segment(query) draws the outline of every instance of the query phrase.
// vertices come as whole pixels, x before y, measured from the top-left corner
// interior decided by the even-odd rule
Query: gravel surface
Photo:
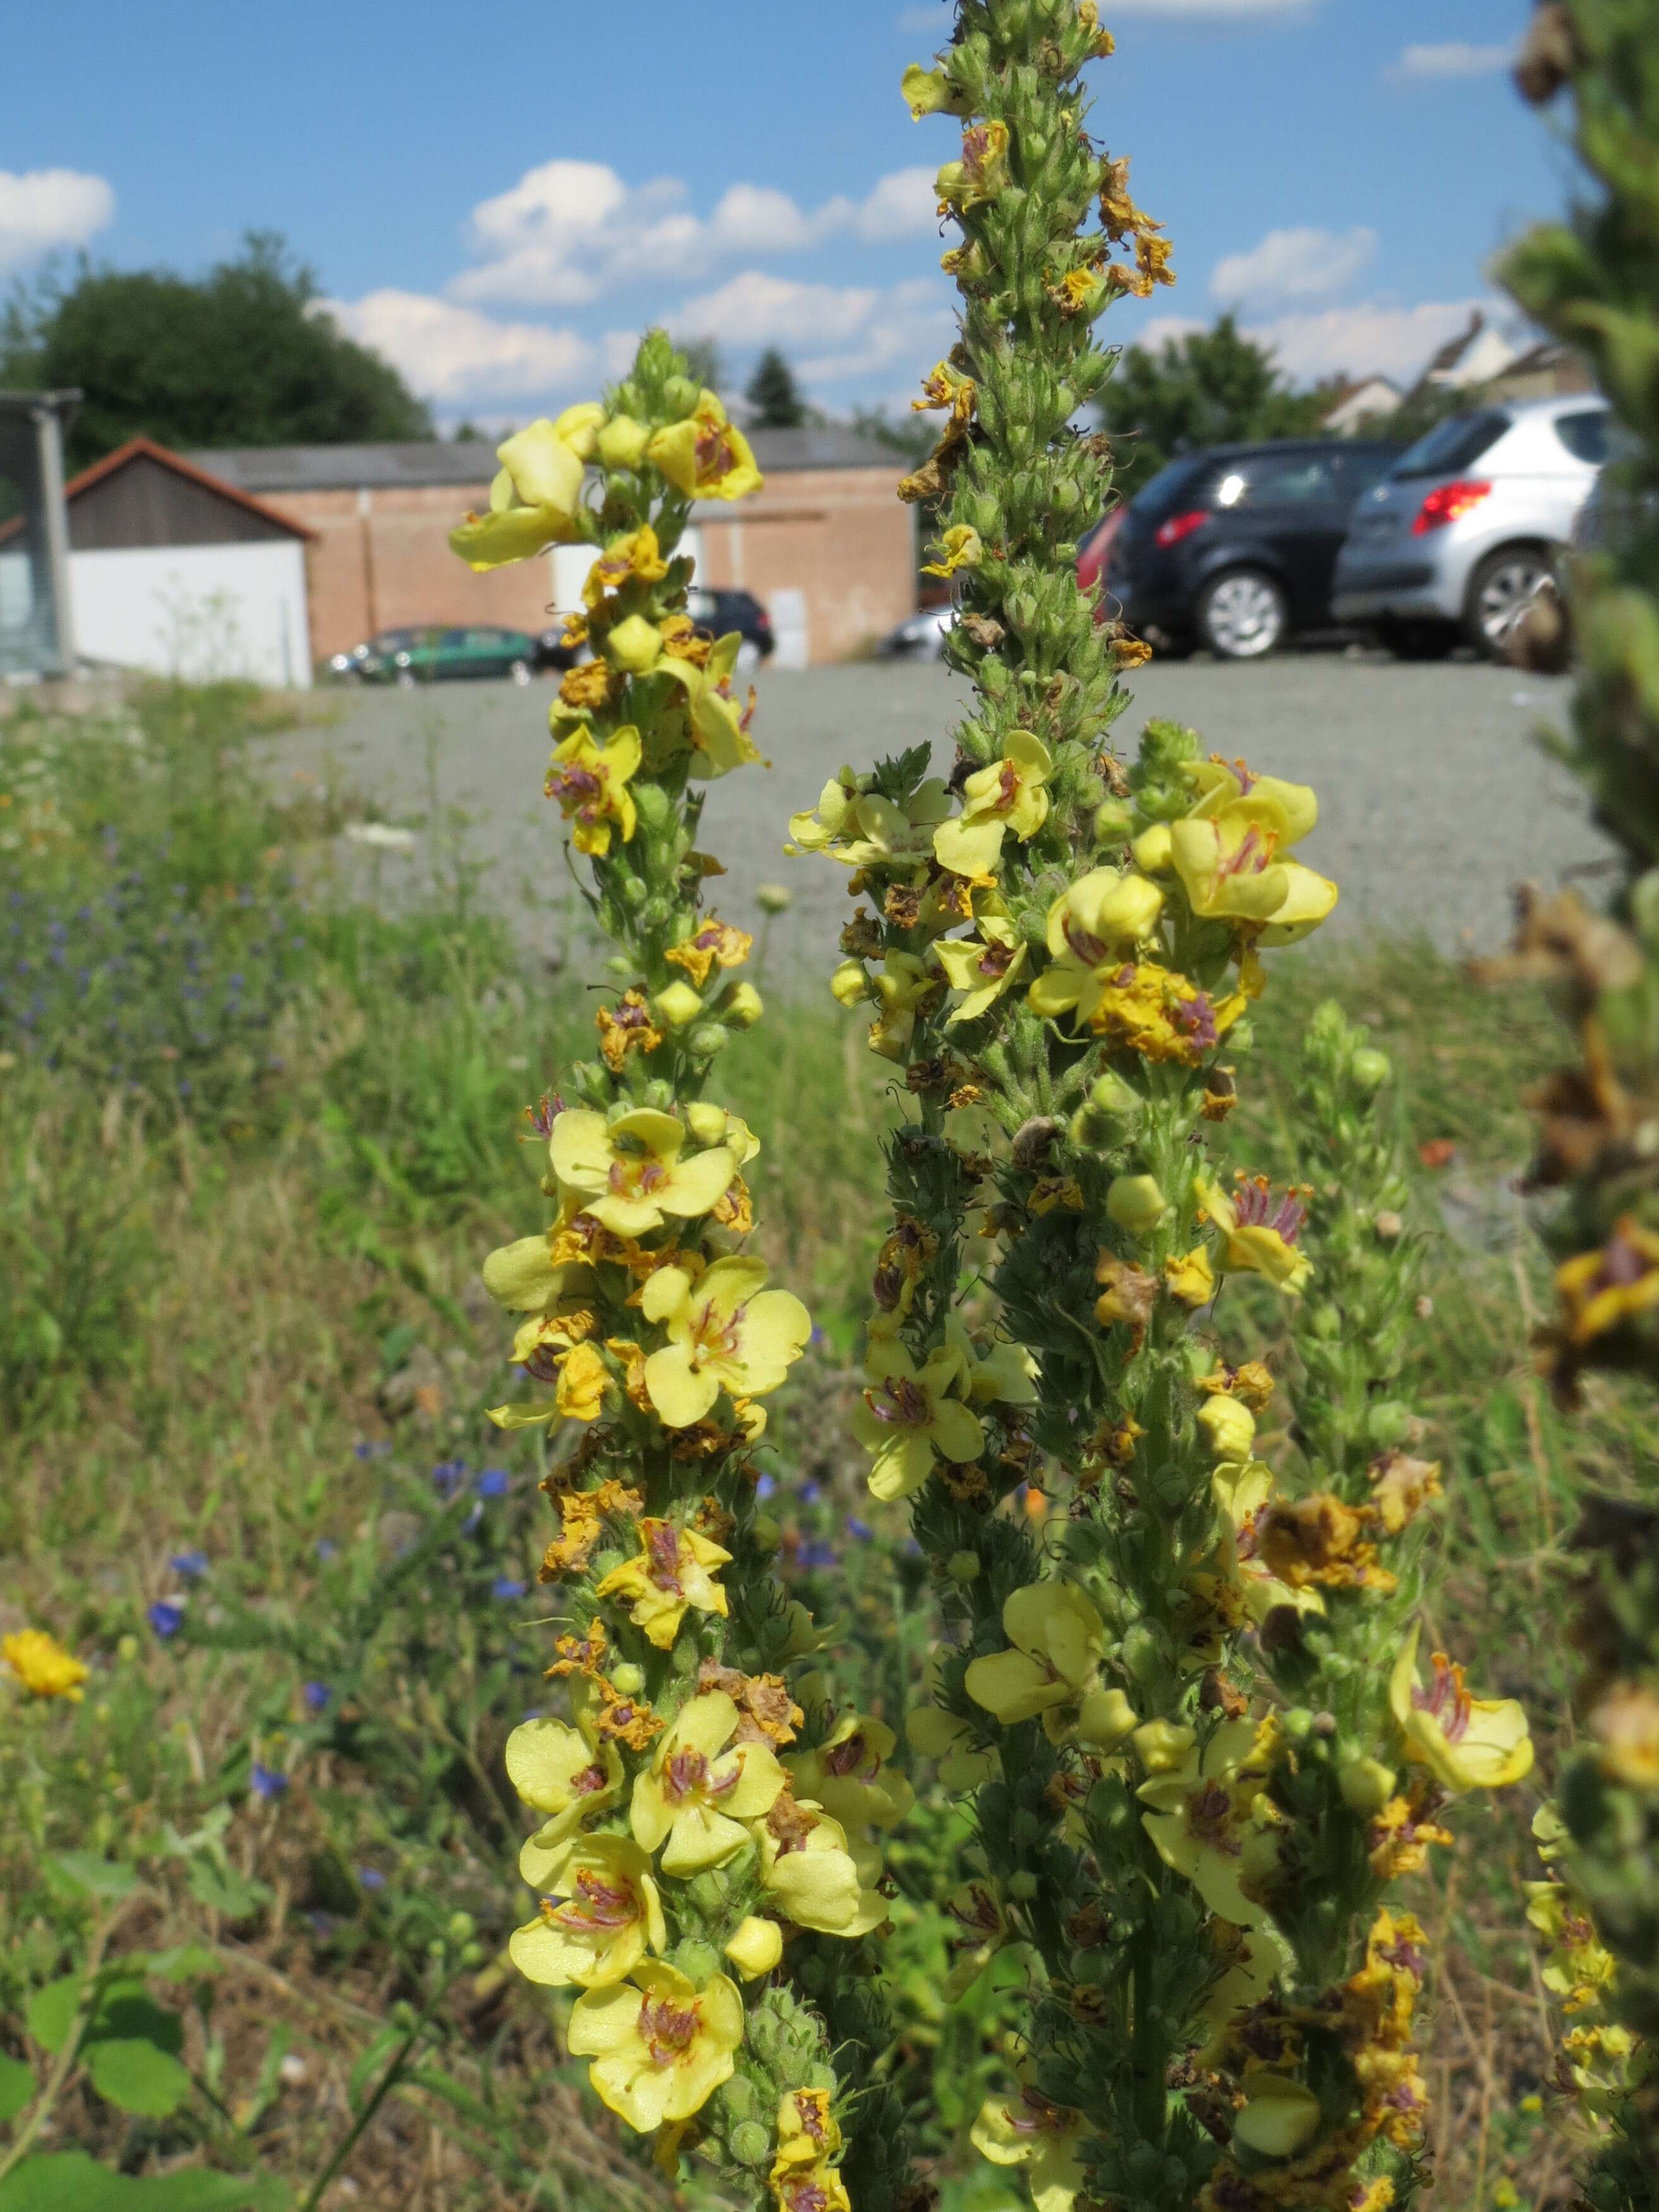
[[[1324,935],[1424,934],[1448,953],[1496,949],[1508,933],[1511,886],[1596,867],[1610,848],[1589,823],[1575,781],[1534,740],[1540,725],[1565,720],[1570,684],[1471,663],[1401,665],[1374,654],[1304,652],[1253,665],[1163,662],[1139,672],[1117,739],[1126,754],[1151,715],[1191,721],[1214,750],[1317,788],[1322,817],[1304,854],[1341,884],[1341,904]],[[477,896],[512,913],[526,940],[555,952],[574,914],[552,809],[541,799],[549,690],[492,684],[448,686],[420,695],[380,690],[345,696],[331,724],[300,730],[274,742],[272,766],[281,776],[333,772],[389,820],[420,825],[415,854],[373,854],[340,840],[339,867],[388,901],[430,867],[452,868],[461,854],[477,869]],[[868,664],[763,676],[756,733],[773,767],[739,773],[712,786],[702,842],[728,863],[717,904],[729,918],[751,925],[757,884],[787,884],[795,903],[777,927],[772,960],[820,971],[834,953],[834,934],[848,911],[841,867],[783,855],[789,812],[809,804],[844,760],[860,765],[927,739],[945,763],[962,686],[939,666]]]

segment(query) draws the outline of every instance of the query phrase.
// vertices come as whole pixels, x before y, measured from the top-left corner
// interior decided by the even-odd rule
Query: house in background
[[[1401,404],[1402,393],[1389,379],[1377,374],[1359,380],[1346,381],[1328,411],[1321,418],[1320,428],[1328,435],[1356,436],[1367,427],[1392,415]]]
[[[69,568],[76,650],[88,661],[200,681],[234,678],[274,686],[304,689],[313,681],[305,557],[311,534],[302,525],[146,438],[135,438],[75,477],[64,488],[68,513]]]
[[[390,627],[499,623],[535,634],[575,603],[592,555],[580,547],[476,577],[448,550],[447,532],[468,509],[483,509],[497,465],[494,447],[480,441],[240,449],[194,455],[194,465],[291,521],[307,536],[312,650],[321,660]],[[914,512],[895,496],[907,465],[888,447],[852,428],[833,426],[752,434],[751,443],[767,482],[763,492],[738,503],[699,502],[691,517],[700,581],[712,587],[744,586],[768,605],[780,635],[780,657],[822,662],[851,657],[915,611],[915,569]]]
[[[1595,389],[1593,374],[1585,358],[1559,341],[1546,340],[1517,354],[1486,386],[1482,397],[1497,401],[1516,401],[1570,396]]]
[[[1477,309],[1473,312],[1468,327],[1434,354],[1419,380],[1419,387],[1437,386],[1463,390],[1484,386],[1509,367],[1519,349]]]

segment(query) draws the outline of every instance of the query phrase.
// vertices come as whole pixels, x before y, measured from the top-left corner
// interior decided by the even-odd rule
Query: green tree
[[[164,270],[118,272],[82,263],[73,283],[18,302],[0,331],[0,387],[80,388],[85,396],[69,438],[69,459],[82,466],[140,433],[178,448],[428,439],[434,434],[429,413],[389,363],[348,337],[320,307],[314,272],[292,260],[278,235],[251,232],[240,254],[194,282]]]
[[[753,427],[768,429],[799,428],[807,420],[808,410],[788,362],[778,349],[770,347],[761,355],[744,395],[754,411]]]
[[[1271,350],[1240,332],[1233,314],[1226,313],[1211,329],[1167,340],[1156,350],[1135,345],[1127,349],[1098,404],[1101,423],[1114,441],[1116,484],[1127,500],[1170,460],[1186,450],[1225,442],[1311,434],[1333,401],[1328,386],[1298,393],[1286,384]]]

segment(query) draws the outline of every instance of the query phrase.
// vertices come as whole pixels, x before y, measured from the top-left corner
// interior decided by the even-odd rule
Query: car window
[[[1391,471],[1395,478],[1453,475],[1474,465],[1510,427],[1510,417],[1498,410],[1486,410],[1475,414],[1449,416],[1404,453]]]
[[[472,650],[497,651],[504,649],[507,634],[496,628],[471,629],[466,635],[466,643]]]
[[[1304,505],[1332,501],[1336,496],[1334,473],[1327,457],[1304,450],[1287,454],[1245,455],[1223,467],[1210,489],[1210,503],[1222,509],[1285,504]]]
[[[1135,496],[1133,503],[1138,520],[1154,522],[1174,511],[1176,503],[1187,492],[1195,477],[1209,465],[1207,455],[1187,455],[1170,463],[1156,473]]]
[[[1400,456],[1396,447],[1345,447],[1330,456],[1342,495],[1350,500],[1358,499],[1385,477]]]
[[[466,648],[469,633],[464,629],[455,629],[442,632],[437,641],[444,650],[453,652],[462,651]]]
[[[1609,411],[1601,408],[1580,411],[1555,418],[1554,428],[1558,438],[1573,457],[1583,462],[1599,466],[1607,459]]]

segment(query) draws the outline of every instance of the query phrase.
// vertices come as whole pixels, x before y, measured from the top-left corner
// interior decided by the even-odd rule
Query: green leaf
[[[136,1870],[123,1863],[107,1861],[91,1852],[68,1852],[55,1854],[50,1863],[77,1887],[98,1897],[111,1899],[125,1899],[137,1885]]]
[[[82,1986],[81,1977],[70,1974],[45,1986],[30,1999],[26,2016],[28,2031],[34,2041],[46,2052],[56,2055],[63,2047],[70,2033],[80,2003]]]
[[[160,1978],[173,1983],[212,1979],[222,1972],[225,1962],[218,1954],[199,1944],[187,1942],[171,1950],[152,1955],[148,1963],[148,1971]]]
[[[133,2178],[108,2171],[79,2151],[30,2158],[0,2182],[0,2212],[288,2212],[292,2200],[286,2185],[273,2176],[234,2176],[197,2166],[164,2176]]]
[[[180,2015],[154,2002],[140,1983],[124,1981],[104,1989],[87,2030],[87,2043],[118,2040],[142,2040],[154,2045],[168,2055],[176,2057],[182,2049],[183,2032]]]
[[[189,2071],[179,2061],[149,2040],[135,2038],[103,2040],[90,2044],[86,2053],[88,2075],[98,2094],[121,2111],[147,2118],[164,2118],[175,2112],[193,2087]]]
[[[0,2124],[10,2123],[33,2099],[36,2087],[33,2069],[24,2062],[0,2053]]]
[[[191,1893],[197,1901],[234,1921],[246,1919],[270,1899],[273,1892],[262,1881],[246,1879],[231,1869],[217,1866],[204,1856],[192,1859],[188,1878]]]

